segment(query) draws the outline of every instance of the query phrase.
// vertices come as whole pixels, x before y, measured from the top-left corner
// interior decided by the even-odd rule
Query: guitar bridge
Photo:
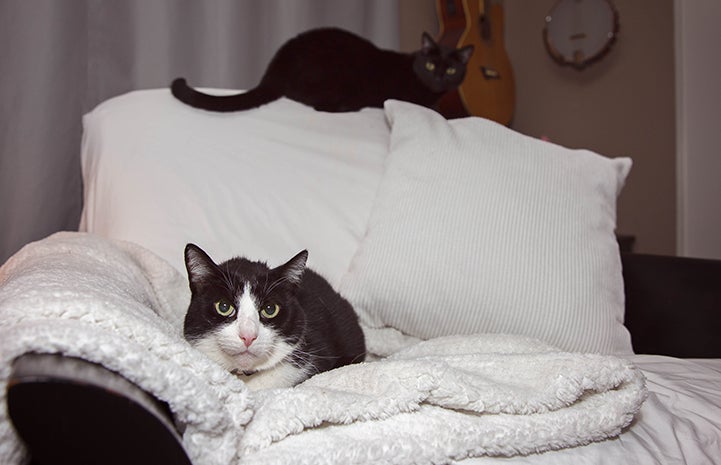
[[[481,66],[480,70],[481,69],[483,77],[487,80],[494,79],[499,79],[501,78],[500,73],[496,70],[492,68],[489,68],[485,66]]]

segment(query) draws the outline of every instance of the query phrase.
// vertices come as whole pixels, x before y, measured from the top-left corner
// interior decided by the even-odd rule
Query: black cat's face
[[[285,361],[292,354],[301,338],[305,327],[305,315],[296,298],[297,289],[305,267],[307,252],[303,251],[282,266],[272,269],[261,263],[236,258],[218,265],[200,248],[189,243],[185,250],[185,257],[192,297],[184,323],[184,336],[194,346],[231,372],[248,374],[273,367]]]
[[[443,93],[459,86],[462,82],[466,73],[466,66],[473,52],[473,46],[471,45],[458,49],[449,49],[439,45],[424,31],[422,38],[422,49],[414,54],[414,71],[425,86],[437,93]]]

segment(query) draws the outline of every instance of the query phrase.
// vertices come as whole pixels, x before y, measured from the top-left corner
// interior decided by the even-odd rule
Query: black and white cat
[[[284,264],[272,269],[263,263],[236,257],[217,265],[200,247],[189,243],[185,249],[185,260],[192,296],[184,323],[184,337],[195,347],[225,368],[243,378],[251,389],[293,386],[314,374],[348,364],[363,361],[365,356],[364,336],[352,306],[334,290],[324,278],[306,267],[307,251],[302,251]]]
[[[318,111],[337,112],[357,111],[365,107],[383,107],[384,100],[391,99],[403,100],[429,107],[434,106],[443,95],[461,84],[466,72],[466,65],[473,51],[472,45],[457,49],[450,48],[437,44],[428,33],[422,33],[422,49],[411,54],[379,49],[369,41],[347,31],[334,27],[309,30],[286,42],[275,54],[258,86],[244,93],[227,96],[214,96],[202,93],[189,86],[183,78],[175,79],[171,85],[171,92],[179,100],[193,107],[220,112],[247,110],[285,97],[313,107]]]

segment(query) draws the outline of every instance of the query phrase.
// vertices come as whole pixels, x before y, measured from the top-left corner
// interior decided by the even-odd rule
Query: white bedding
[[[182,250],[186,242],[197,242],[219,260],[238,254],[277,263],[305,247],[311,252],[309,264],[338,287],[367,234],[366,227],[373,208],[375,193],[383,178],[389,147],[389,128],[384,110],[372,109],[342,115],[315,112],[294,102],[282,100],[257,110],[238,114],[215,114],[192,109],[175,101],[166,89],[133,92],[104,103],[84,118],[83,168],[85,184],[85,204],[81,229],[109,238],[133,241],[151,250],[182,271]],[[580,447],[524,456],[468,458],[462,464],[721,464],[721,360],[687,360],[645,355],[626,355],[646,376],[649,395],[633,423],[617,438]],[[408,340],[391,331],[373,348],[379,353],[389,353]],[[577,236],[581,244],[586,236]]]
[[[618,438],[601,443],[590,444],[584,447],[528,456],[520,456],[501,459],[485,457],[465,460],[463,465],[563,465],[590,464],[616,464],[620,465],[649,464],[669,465],[696,464],[708,465],[721,463],[721,359],[685,359],[648,355],[635,355],[627,358],[642,370],[647,379],[649,394],[636,420],[628,430]]]
[[[61,233],[25,247],[0,268],[0,383],[6,383],[11,359],[25,352],[59,352],[100,363],[118,372],[169,404],[176,418],[185,424],[184,443],[196,465],[235,463],[436,463],[473,456],[463,463],[520,463],[709,464],[718,459],[721,442],[721,360],[688,360],[638,355],[629,358],[643,373],[617,357],[560,352],[538,341],[502,335],[455,336],[413,344],[383,360],[346,367],[318,375],[295,388],[248,392],[243,384],[183,341],[180,328],[188,292],[183,277],[167,263],[132,243],[110,242],[93,235]],[[18,464],[22,455],[3,411],[0,415],[0,458],[4,464]],[[636,414],[645,397],[644,376],[649,390],[648,398]],[[369,339],[371,349],[383,342]],[[61,269],[67,280],[56,278]]]
[[[366,109],[356,113],[332,114],[313,111],[287,99],[249,113],[218,114],[196,110],[173,99],[168,90],[136,91],[103,103],[84,117],[83,163],[84,205],[80,229],[112,238],[131,241],[150,249],[184,272],[183,251],[186,242],[195,242],[214,257],[240,256],[279,264],[303,249],[309,249],[308,265],[337,286],[362,238],[387,151],[388,133],[382,109]],[[289,147],[288,138],[297,142]]]

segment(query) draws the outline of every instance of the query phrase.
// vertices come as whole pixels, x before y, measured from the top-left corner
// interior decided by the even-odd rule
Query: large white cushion
[[[215,113],[192,108],[174,99],[167,89],[132,92],[104,102],[84,117],[83,165],[85,198],[81,229],[110,238],[132,241],[148,248],[184,272],[183,251],[186,242],[196,242],[218,261],[239,255],[278,266],[304,248],[309,250],[309,265],[337,286],[363,234],[388,150],[389,131],[383,109],[368,109],[351,113],[323,113],[285,98],[254,110],[231,113]]]
[[[572,150],[516,133],[503,126],[477,117],[448,121],[434,111],[404,102],[388,101],[385,109],[391,125],[391,148],[365,236],[341,285],[341,292],[354,304],[366,328],[392,328],[411,336],[423,338],[462,333],[510,333],[537,337],[565,350],[607,353],[632,353],[629,333],[623,325],[624,299],[620,257],[615,237],[616,199],[632,164],[629,158],[609,159],[586,150]]]

